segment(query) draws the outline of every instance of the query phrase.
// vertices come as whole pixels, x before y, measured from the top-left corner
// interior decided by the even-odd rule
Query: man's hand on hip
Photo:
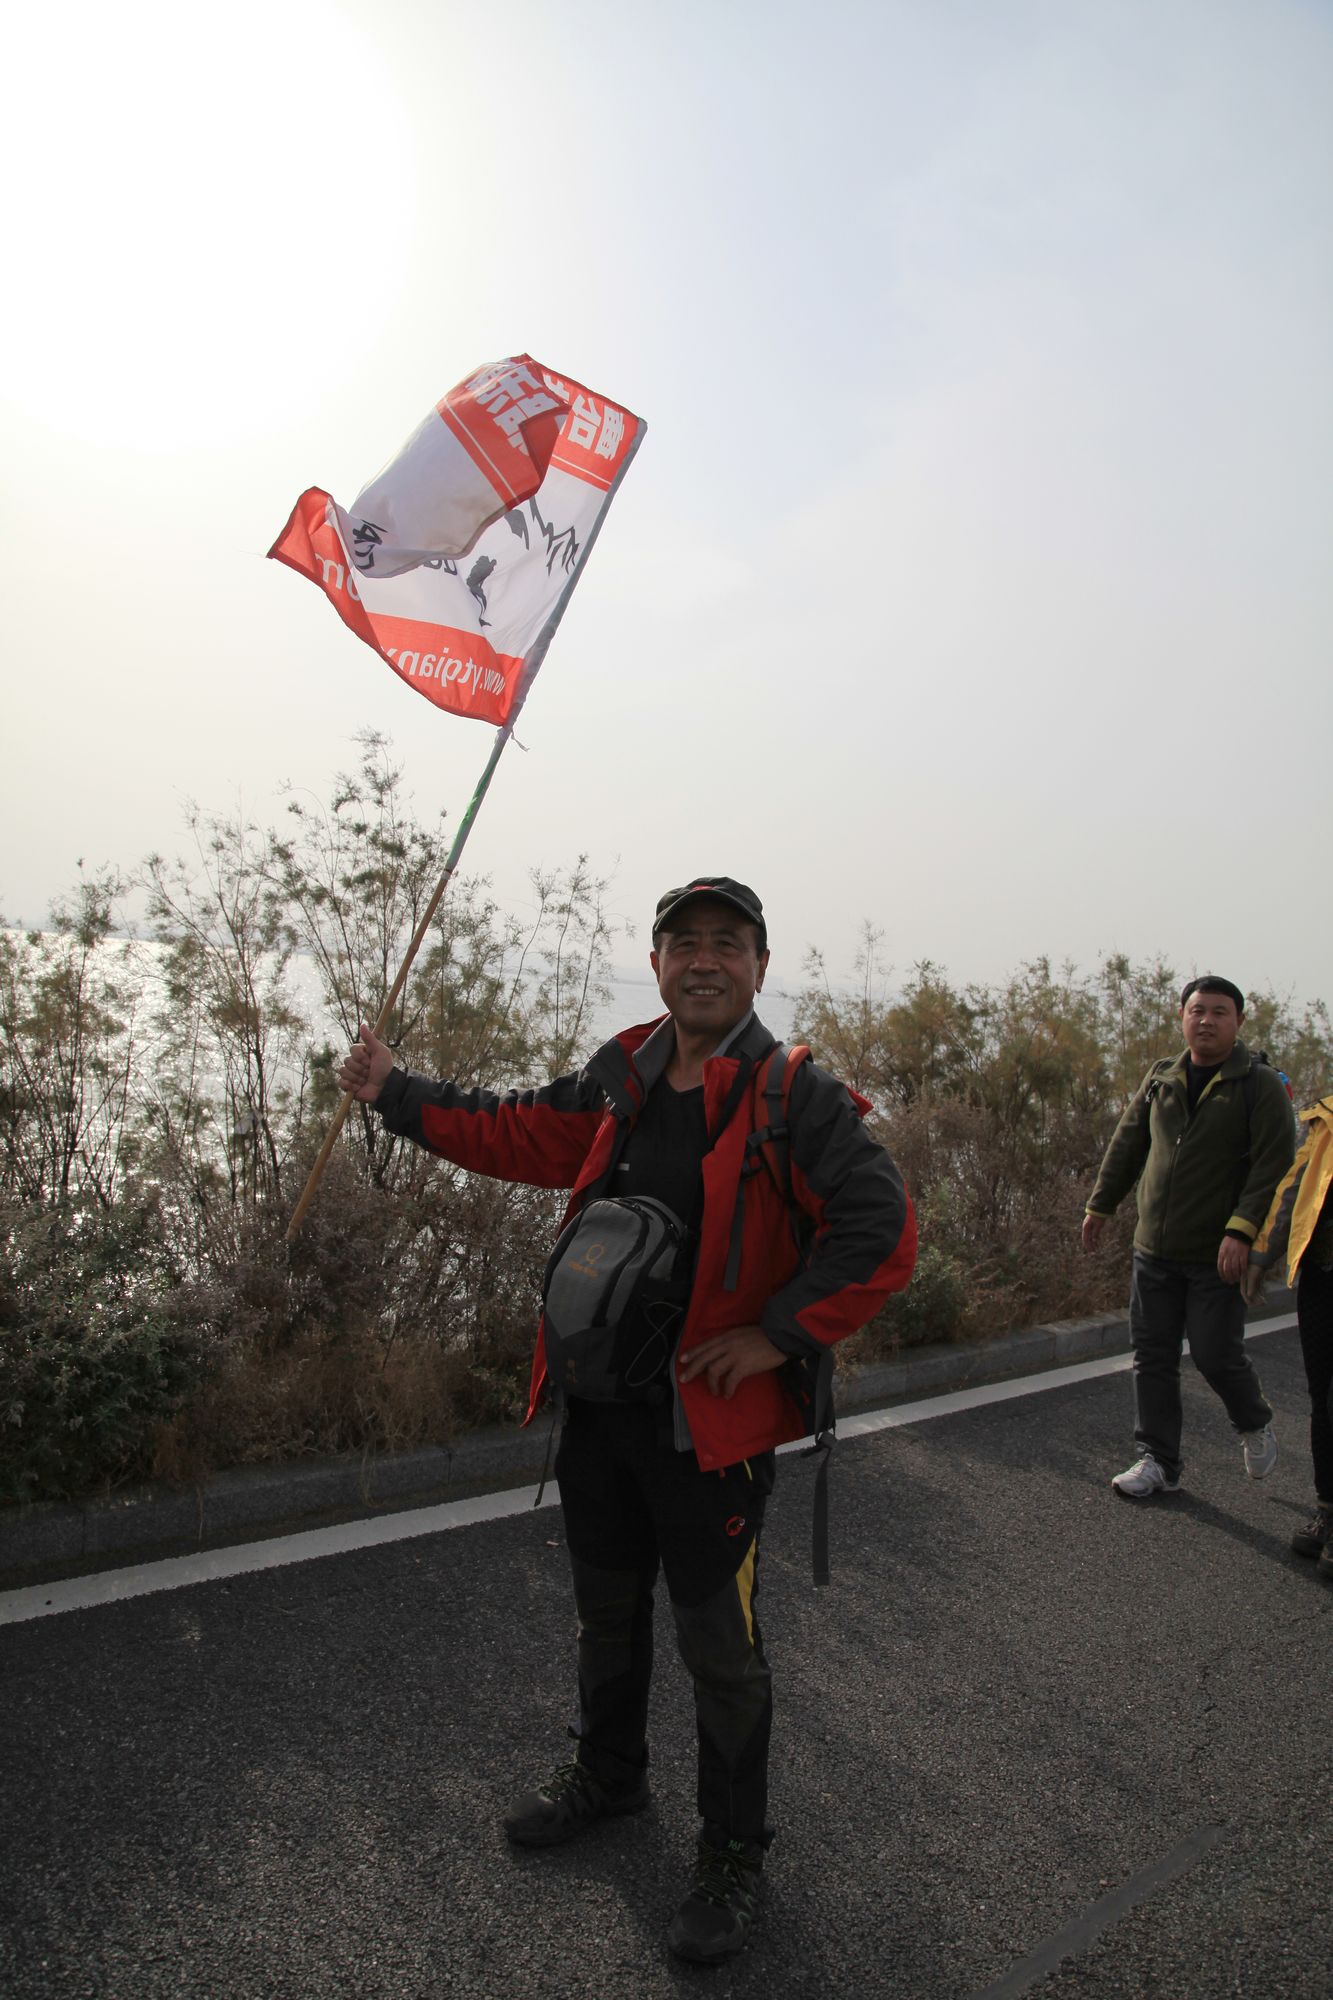
[[[1250,1248],[1247,1243],[1229,1235],[1223,1238],[1217,1258],[1217,1268],[1220,1276],[1227,1284],[1238,1285],[1242,1283],[1249,1264]]]
[[[362,1022],[360,1030],[360,1039],[349,1052],[338,1074],[338,1081],[342,1090],[360,1101],[371,1104],[375,1103],[394,1065],[394,1056],[390,1048],[376,1037],[371,1027]]]
[[[688,1382],[703,1374],[712,1393],[730,1400],[742,1380],[752,1375],[777,1369],[788,1358],[774,1346],[758,1325],[748,1325],[732,1329],[692,1347],[679,1363],[680,1382]]]

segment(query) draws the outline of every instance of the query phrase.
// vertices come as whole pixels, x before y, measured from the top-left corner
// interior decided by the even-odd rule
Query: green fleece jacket
[[[1134,1247],[1150,1255],[1185,1262],[1214,1263],[1223,1237],[1230,1230],[1253,1242],[1262,1226],[1274,1191],[1294,1159],[1295,1120],[1285,1084],[1268,1064],[1255,1063],[1240,1040],[1202,1092],[1191,1115],[1188,1107],[1186,1053],[1156,1062],[1123,1115],[1105,1153],[1087,1211],[1109,1217],[1137,1182],[1138,1223]]]

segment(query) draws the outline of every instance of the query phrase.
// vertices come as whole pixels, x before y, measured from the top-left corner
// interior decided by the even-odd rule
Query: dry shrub
[[[881,1107],[877,1130],[896,1158],[916,1203],[922,1246],[909,1290],[891,1300],[857,1342],[857,1351],[878,1353],[925,1341],[985,1338],[1033,1323],[1125,1309],[1133,1203],[1125,1202],[1093,1257],[1081,1251],[1081,1222],[1102,1154],[1122,1112],[1153,1061],[1179,1051],[1178,973],[1162,959],[1137,964],[1113,954],[1089,977],[1039,958],[999,985],[954,987],[938,966],[922,961],[899,992],[890,995],[878,956],[880,933],[866,926],[854,989],[835,991],[816,952],[793,1033]],[[1297,1008],[1273,995],[1251,994],[1244,1028],[1248,1047],[1266,1050],[1289,1072],[1298,1104],[1324,1088],[1333,1062],[1333,1032],[1323,1002]]]
[[[154,1477],[191,1483],[223,1468],[330,1453],[393,1451],[446,1442],[461,1431],[522,1416],[535,1329],[542,1264],[564,1197],[480,1180],[415,1154],[404,1154],[398,1186],[383,1187],[365,1178],[351,1145],[335,1154],[301,1233],[287,1246],[284,1215],[259,1217],[195,1292],[196,1308],[209,1327],[210,1366],[186,1405],[156,1428],[151,1458]]]
[[[377,1453],[445,1443],[460,1429],[459,1395],[467,1370],[460,1357],[442,1345],[413,1341],[387,1349],[367,1335],[323,1339],[308,1333],[277,1355],[264,1355],[254,1344],[239,1344],[212,1373],[188,1404],[156,1430],[151,1467],[153,1476],[174,1483],[195,1483],[218,1469],[354,1451]]]
[[[1132,1204],[1109,1225],[1100,1252],[1088,1257],[1081,1248],[1081,1224],[1095,1167],[1069,1158],[1035,1158],[981,1105],[949,1098],[900,1106],[876,1123],[876,1132],[894,1156],[915,1199],[921,1240],[917,1266],[909,1290],[890,1299],[855,1344],[857,1359],[893,1353],[904,1347],[939,1341],[984,1340],[1024,1326],[1124,1308],[1128,1281],[1128,1250],[1133,1231]]]
[[[195,812],[193,858],[145,865],[156,940],[137,976],[162,985],[141,1021],[131,953],[113,935],[114,880],[83,884],[49,941],[0,939],[0,1313],[0,1501],[73,1496],[154,1472],[179,1481],[255,1460],[412,1447],[522,1410],[543,1268],[565,1197],[470,1176],[417,1153],[360,1108],[349,1121],[300,1236],[288,1247],[285,1224],[337,1096],[337,1051],[378,1003],[439,871],[440,829],[418,827],[385,744],[367,737],[358,772],[338,780],[328,810],[293,799],[283,835]],[[834,993],[817,958],[793,1035],[882,1106],[879,1131],[902,1166],[922,1223],[917,1276],[853,1345],[871,1354],[1121,1306],[1133,1216],[1118,1217],[1096,1258],[1079,1249],[1082,1206],[1115,1119],[1152,1058],[1178,1045],[1174,970],[1109,958],[1091,980],[1038,959],[1000,987],[954,989],[939,968],[921,964],[897,996],[884,995],[869,928],[855,994]],[[536,916],[522,926],[496,909],[484,883],[454,883],[388,1031],[401,1061],[463,1083],[532,1084],[573,1063],[608,962],[604,888],[582,860],[559,876],[535,874]],[[1248,1037],[1290,1070],[1300,1099],[1327,1087],[1333,1036],[1322,1004],[1296,1011],[1270,996],[1252,1001]],[[316,1014],[290,978],[299,951],[320,982]]]

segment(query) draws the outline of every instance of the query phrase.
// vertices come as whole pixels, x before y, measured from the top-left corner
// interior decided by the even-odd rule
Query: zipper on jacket
[[[1189,1123],[1187,1085],[1185,1091],[1185,1103],[1186,1123],[1172,1146],[1168,1163],[1166,1187],[1163,1194],[1161,1227],[1159,1234],[1159,1244],[1167,1239],[1167,1218],[1171,1196],[1173,1190],[1177,1156]],[[1156,1254],[1162,1254],[1160,1248]]]
[[[1182,1076],[1182,1091],[1185,1122],[1171,1149],[1162,1207],[1161,1240],[1167,1240],[1167,1218],[1174,1185],[1177,1157],[1184,1140],[1212,1089],[1222,1080],[1220,1067],[1201,1092],[1192,1114],[1188,1102],[1188,1084]]]

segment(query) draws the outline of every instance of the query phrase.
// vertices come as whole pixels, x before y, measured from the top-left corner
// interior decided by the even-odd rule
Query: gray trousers
[[[1182,1410],[1180,1380],[1182,1341],[1187,1337],[1194,1365],[1221,1400],[1236,1431],[1255,1432],[1270,1422],[1272,1412],[1243,1344],[1245,1310],[1240,1288],[1222,1281],[1214,1264],[1196,1264],[1158,1258],[1135,1250],[1130,1309],[1136,1420],[1135,1437],[1142,1451],[1150,1452],[1171,1479],[1180,1477]]]

